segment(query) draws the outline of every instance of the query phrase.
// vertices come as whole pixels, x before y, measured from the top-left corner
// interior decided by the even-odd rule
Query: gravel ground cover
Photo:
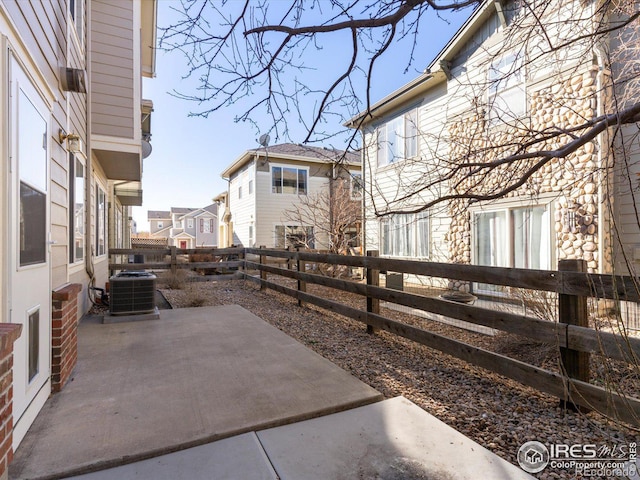
[[[567,411],[559,407],[558,399],[464,362],[445,354],[383,331],[369,336],[363,324],[313,306],[298,307],[296,299],[270,290],[261,291],[253,282],[236,279],[187,283],[183,289],[165,288],[161,291],[174,308],[231,304],[238,304],[270,323],[379,391],[388,398],[403,395],[433,415],[503,458],[517,465],[516,455],[519,447],[526,441],[537,440],[547,444],[587,444],[625,446],[640,439],[640,432],[627,426],[614,423],[595,413],[584,414]],[[551,369],[557,369],[555,349],[502,334],[491,337],[384,308],[381,313],[390,318],[419,326],[483,348]],[[600,365],[594,370],[635,391],[640,387],[637,369],[616,365]],[[309,284],[308,291],[360,308],[365,306],[365,298]],[[535,476],[542,479],[577,478],[574,471],[548,468]],[[288,279],[280,279],[282,283],[293,286]]]

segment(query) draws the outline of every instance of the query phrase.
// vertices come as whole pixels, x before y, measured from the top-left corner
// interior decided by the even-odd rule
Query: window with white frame
[[[249,195],[253,194],[253,180],[249,180],[248,183],[248,193]]]
[[[175,228],[179,229],[182,228],[182,222],[181,220],[177,220],[175,223]]]
[[[241,184],[238,188],[238,198],[241,199],[242,199],[242,188]]]
[[[472,216],[473,226],[473,264],[490,266],[538,269],[551,269],[550,205],[539,205],[537,206],[525,206],[507,207],[490,211],[482,211],[474,212]],[[498,291],[501,287],[484,284],[475,284],[474,289],[481,291]]]
[[[162,229],[164,224],[163,223],[162,221],[158,221],[157,223],[157,227],[158,229]]]
[[[412,110],[389,121],[377,129],[377,162],[378,166],[383,166],[408,158],[416,157],[418,150],[418,121],[417,108]]]
[[[70,222],[69,229],[70,236],[69,241],[69,263],[75,263],[84,259],[84,247],[85,237],[84,233],[85,225],[85,184],[84,165],[79,158],[70,153],[69,156],[69,218]]]
[[[490,66],[488,74],[489,85],[488,98],[488,119],[490,124],[507,123],[522,118],[526,113],[526,96],[524,80],[524,69],[521,55],[511,53],[494,60]]]
[[[313,226],[305,226],[279,225],[275,227],[275,240],[274,244],[275,248],[302,247],[315,248],[314,231]]]
[[[106,194],[100,185],[96,185],[96,256],[101,256],[106,254],[106,237],[107,219],[106,217],[107,213]]]
[[[304,168],[277,166],[271,166],[272,188],[272,193],[279,194],[289,194],[306,195],[308,188],[308,169]]]
[[[189,218],[188,220],[187,218],[187,228],[192,229],[194,226],[194,222],[193,218]]]
[[[351,178],[351,199],[360,199],[362,195],[363,185],[362,174],[359,172],[350,172]]]
[[[387,256],[417,258],[429,258],[430,254],[430,226],[429,217],[427,212],[421,212],[417,214],[397,214],[382,218],[380,222],[380,253]]]
[[[122,210],[118,208],[115,214],[115,248],[123,248],[124,244],[123,243],[124,228],[123,219],[123,214]]]
[[[78,40],[81,47],[84,48],[84,25],[85,17],[84,0],[69,0],[69,4],[70,14],[72,18],[75,28],[75,32]]]

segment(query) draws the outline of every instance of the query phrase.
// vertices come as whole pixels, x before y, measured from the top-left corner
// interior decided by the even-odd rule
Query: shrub
[[[173,272],[168,272],[164,274],[162,278],[166,284],[168,288],[181,290],[185,288],[187,281],[188,272],[182,269],[178,269],[175,273]]]

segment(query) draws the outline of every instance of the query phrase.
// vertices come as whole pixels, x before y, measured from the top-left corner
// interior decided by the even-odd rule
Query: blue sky
[[[153,152],[143,163],[143,207],[133,207],[133,216],[140,231],[148,231],[147,210],[167,210],[171,207],[200,207],[208,205],[216,195],[226,190],[226,182],[219,176],[223,169],[248,149],[257,148],[257,137],[271,127],[271,121],[267,115],[259,112],[252,116],[260,131],[252,124],[233,121],[237,116],[243,113],[242,103],[214,112],[206,118],[188,115],[203,109],[198,104],[171,96],[170,91],[192,93],[197,85],[194,79],[182,79],[187,71],[186,60],[180,53],[157,51],[156,78],[143,80],[143,96],[154,101],[151,129]],[[382,57],[374,72],[372,84],[372,102],[377,101],[416,77],[431,61],[470,14],[471,9],[456,13],[447,13],[421,20],[422,26],[415,51],[415,62],[407,69],[411,42],[405,41],[394,45]],[[306,74],[291,71],[291,79],[295,75],[298,81],[324,81],[326,86],[334,80],[337,66],[350,59],[349,53],[344,53],[344,37],[338,34],[323,39],[322,51],[306,50],[309,57],[302,60],[314,68]],[[171,7],[179,7],[179,1],[163,0],[158,3],[158,27],[167,26],[173,17]],[[302,142],[306,131],[295,116],[288,123],[292,142]],[[341,128],[341,121],[332,119],[337,131]],[[288,141],[282,138],[277,140],[272,137],[271,144]],[[343,148],[337,140],[328,146]],[[324,128],[334,129],[330,122]]]

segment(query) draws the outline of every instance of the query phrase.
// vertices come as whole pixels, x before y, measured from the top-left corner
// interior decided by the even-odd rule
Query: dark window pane
[[[307,193],[307,171],[305,170],[298,170],[298,195],[302,195]]]
[[[39,310],[37,310],[30,314],[28,323],[29,331],[29,346],[28,344],[29,352],[28,356],[29,358],[29,378],[28,376],[30,382],[38,373],[39,369]]]
[[[43,263],[46,261],[46,195],[34,189],[20,181],[20,227],[19,231],[20,261],[21,266]]]
[[[272,193],[282,193],[282,171],[281,167],[273,167],[272,170]]]
[[[282,183],[282,193],[291,194],[297,194],[297,169],[293,168],[283,168]]]

